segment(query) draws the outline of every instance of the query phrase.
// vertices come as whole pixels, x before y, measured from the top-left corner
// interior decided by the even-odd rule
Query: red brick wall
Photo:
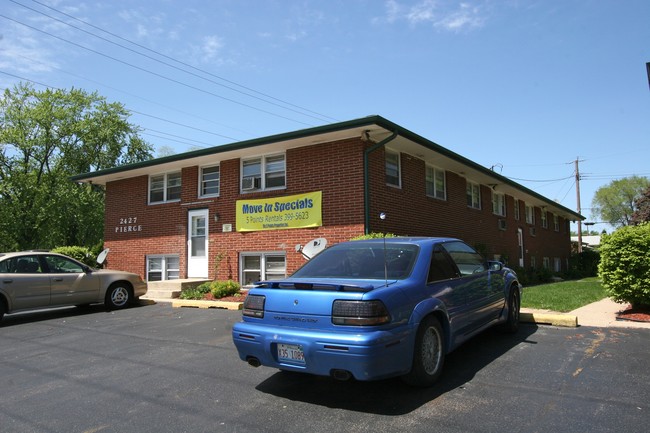
[[[364,198],[363,149],[369,145],[356,138],[337,142],[290,149],[286,153],[286,190],[239,194],[240,159],[219,161],[217,154],[213,163],[220,163],[220,196],[215,198],[200,198],[198,194],[199,166],[187,167],[182,170],[181,202],[147,205],[148,177],[143,176],[111,182],[106,187],[105,246],[111,249],[107,264],[109,268],[134,272],[146,277],[146,255],[161,254],[176,254],[180,256],[181,279],[186,277],[187,218],[189,209],[209,209],[209,278],[239,280],[239,254],[243,252],[285,252],[289,274],[305,262],[303,256],[295,251],[296,244],[304,245],[311,239],[325,237],[330,245],[364,233]],[[517,265],[517,227],[523,227],[527,267],[530,263],[529,255],[535,255],[539,267],[543,256],[567,259],[570,253],[570,242],[566,221],[562,220],[560,233],[554,232],[552,216],[549,212],[549,229],[541,228],[540,209],[536,209],[536,236],[531,236],[525,221],[524,204],[521,200],[521,221],[515,221],[513,214],[514,199],[507,195],[507,227],[505,231],[498,229],[498,216],[492,214],[490,188],[481,185],[481,210],[467,208],[465,195],[466,179],[451,172],[446,172],[447,200],[426,197],[425,188],[425,165],[423,161],[405,154],[401,154],[402,188],[397,188],[385,185],[384,149],[379,149],[370,154],[370,231],[390,232],[401,235],[450,236],[463,239],[491,258],[496,254],[509,257],[511,265]],[[322,190],[322,227],[251,232],[222,232],[222,224],[232,224],[235,231],[236,203],[238,199],[270,198]],[[225,254],[217,273],[215,269],[216,255]],[[379,212],[386,212],[388,217],[384,222],[379,219]]]
[[[541,209],[535,208],[535,225],[525,223],[524,201],[520,200],[520,221],[514,218],[514,198],[506,194],[506,217],[493,214],[491,188],[481,184],[481,209],[474,209],[467,206],[466,193],[466,179],[452,172],[446,171],[446,182],[447,196],[445,200],[428,197],[426,193],[424,161],[402,153],[400,157],[402,175],[400,188],[387,185],[385,181],[385,154],[382,148],[370,154],[371,194],[370,231],[393,233],[399,235],[422,236],[445,236],[461,238],[491,259],[498,255],[512,266],[518,266],[517,228],[523,229],[526,268],[530,265],[530,255],[536,256],[537,267],[541,267],[543,256],[549,257],[552,266],[554,257],[562,258],[564,267],[570,254],[570,238],[566,220],[560,218],[560,231],[555,233],[552,214],[548,212],[548,228],[541,228]],[[506,230],[499,229],[498,219],[506,219]],[[383,221],[378,217],[382,211],[388,217]],[[530,234],[530,226],[535,228],[535,237]]]

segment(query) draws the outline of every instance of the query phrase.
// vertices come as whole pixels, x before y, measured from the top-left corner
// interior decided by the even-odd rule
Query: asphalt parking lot
[[[337,382],[330,379],[278,372],[267,368],[254,369],[238,359],[229,331],[241,314],[237,311],[207,309],[173,308],[168,303],[145,305],[109,313],[100,306],[83,309],[72,308],[6,316],[0,327],[0,375],[2,382],[0,397],[0,432],[344,432],[498,432],[645,432],[650,421],[650,329],[577,328],[525,325],[515,337],[489,331],[472,340],[448,357],[441,383],[430,389],[410,389],[397,379],[377,382]]]

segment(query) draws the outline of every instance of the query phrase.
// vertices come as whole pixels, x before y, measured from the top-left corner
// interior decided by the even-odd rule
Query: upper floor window
[[[530,205],[525,205],[525,213],[526,223],[531,224],[535,224],[534,211],[534,207]]]
[[[504,194],[500,193],[492,192],[492,209],[494,214],[501,216],[506,216],[506,202]]]
[[[149,202],[150,204],[167,202],[180,200],[181,194],[181,171],[177,172],[149,176]]]
[[[520,220],[520,204],[518,199],[515,199],[514,202],[514,216],[515,220]]]
[[[385,155],[385,180],[388,185],[396,186],[401,188],[401,178],[400,157],[399,153],[394,151],[386,150]]]
[[[426,194],[429,196],[444,200],[446,199],[446,192],[445,171],[438,168],[426,165]]]
[[[541,220],[541,224],[543,228],[548,228],[548,222],[547,211],[543,209],[542,209],[540,218]]]
[[[242,166],[241,191],[256,191],[270,189],[277,189],[286,187],[286,167],[284,154],[278,154],[246,159],[242,159]]]
[[[215,196],[219,195],[220,189],[220,165],[215,166],[203,167],[202,166],[200,176],[200,196]]]
[[[555,214],[553,216],[554,230],[557,232],[561,231],[560,230],[559,216]]]
[[[467,203],[468,207],[477,209],[481,209],[480,200],[480,185],[473,182],[467,181],[466,193],[467,197]]]

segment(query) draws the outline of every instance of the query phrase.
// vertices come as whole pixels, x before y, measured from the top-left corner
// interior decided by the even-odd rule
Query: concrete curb
[[[221,309],[236,310],[241,310],[243,307],[243,302],[212,301],[196,300],[187,300],[175,299],[171,301],[172,308],[180,308],[184,307],[195,308],[202,308],[206,309],[211,308]]]
[[[556,313],[536,312],[520,312],[520,321],[522,322],[542,324],[549,324],[555,326],[574,327],[578,327],[578,319],[576,315]]]

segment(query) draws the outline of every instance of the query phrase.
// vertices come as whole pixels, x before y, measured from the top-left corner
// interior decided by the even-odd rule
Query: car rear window
[[[350,279],[403,279],[409,276],[416,260],[419,250],[418,245],[404,244],[389,244],[385,247],[380,243],[369,243],[354,242],[347,244],[339,244],[325,250],[313,258],[291,276],[298,278],[327,278]]]

